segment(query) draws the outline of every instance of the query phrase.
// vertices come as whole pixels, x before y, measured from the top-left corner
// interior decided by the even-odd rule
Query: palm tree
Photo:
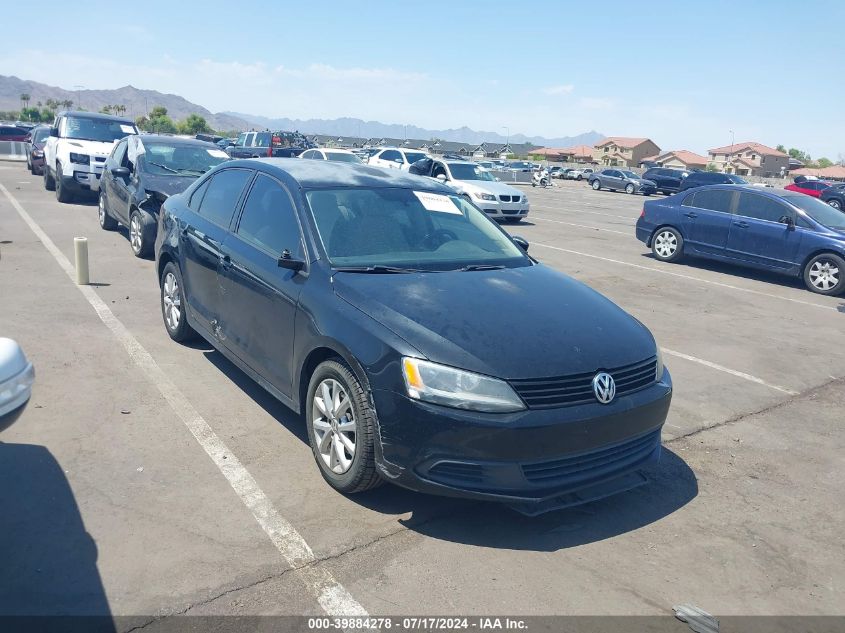
[[[36,106],[40,109],[42,106],[43,105],[41,101],[37,101]]]
[[[20,99],[23,105],[23,107],[27,107],[31,97],[28,93],[23,93],[20,95]]]
[[[73,105],[73,101],[71,100],[66,100],[68,99],[61,101],[61,105],[67,109],[70,109]]]
[[[112,111],[112,106],[110,105],[105,105],[101,110],[101,112],[108,114],[110,114]]]

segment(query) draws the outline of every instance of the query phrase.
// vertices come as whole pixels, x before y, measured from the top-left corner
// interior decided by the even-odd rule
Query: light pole
[[[81,99],[80,96],[80,92],[78,92],[82,89],[85,89],[85,87],[81,85],[75,85],[74,88],[77,92],[77,105],[80,110],[82,109]]]
[[[733,130],[729,130],[730,133],[732,138],[731,147],[731,151],[728,165],[729,163],[729,166],[733,159],[733,155],[735,142],[735,137],[734,132]]]

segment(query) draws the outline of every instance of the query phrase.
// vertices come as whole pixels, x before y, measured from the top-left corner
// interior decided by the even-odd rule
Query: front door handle
[[[697,216],[697,214],[693,212],[686,212],[688,213],[684,213],[685,217],[692,219],[696,218]]]
[[[225,270],[229,270],[232,266],[232,261],[230,256],[226,254],[220,255],[220,266]]]
[[[744,221],[740,221],[738,222],[734,222],[734,225],[740,228],[748,228],[749,226],[750,225],[746,222]]]

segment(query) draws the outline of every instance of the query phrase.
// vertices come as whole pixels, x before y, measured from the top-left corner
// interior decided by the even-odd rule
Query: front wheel
[[[683,252],[683,238],[677,230],[671,227],[665,227],[658,230],[652,238],[652,251],[654,255],[659,261],[672,262],[678,261],[682,256]]]
[[[635,192],[635,188],[633,184],[628,184],[625,189],[626,193],[629,194],[634,194]]]
[[[57,170],[55,178],[56,182],[55,188],[57,201],[64,203],[70,203],[73,199],[73,195],[67,188],[64,183],[62,170],[60,165],[57,165]]]
[[[55,180],[51,173],[46,161],[43,169],[44,185],[45,190],[50,191],[55,191]]]
[[[580,175],[579,174],[576,178],[577,181],[580,181],[584,178]]]
[[[374,441],[374,411],[360,382],[348,366],[339,359],[331,359],[319,364],[310,379],[305,408],[309,440],[316,462],[324,479],[335,489],[346,494],[359,492],[378,486],[382,481],[376,469]]]
[[[153,246],[155,231],[155,221],[149,213],[143,212],[138,209],[133,209],[130,215],[129,230],[130,245],[134,255],[137,257],[142,258],[149,256],[152,250]]]
[[[599,180],[594,180],[591,184],[592,189],[598,192],[601,188],[601,184]]]
[[[831,253],[823,253],[810,260],[804,268],[803,276],[806,287],[813,292],[824,295],[833,296],[841,294],[845,289],[845,260],[839,256]]]
[[[842,204],[839,200],[835,199],[832,199],[827,201],[828,205],[835,209],[842,210]]]

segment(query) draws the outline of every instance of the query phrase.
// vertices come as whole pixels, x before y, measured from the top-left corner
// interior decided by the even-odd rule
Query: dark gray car
[[[624,191],[629,194],[638,194],[649,195],[656,192],[656,183],[650,180],[646,180],[638,176],[633,172],[619,169],[609,168],[593,174],[590,176],[588,181],[590,186],[597,191],[603,188],[613,191]]]

